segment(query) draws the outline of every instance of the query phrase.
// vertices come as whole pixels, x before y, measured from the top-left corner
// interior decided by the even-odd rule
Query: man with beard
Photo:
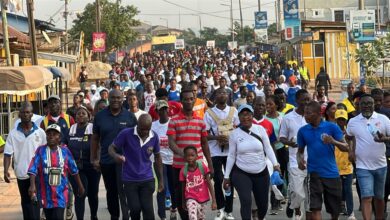
[[[120,214],[119,205],[119,200],[121,206],[123,219],[129,219],[129,210],[126,201],[122,182],[121,180],[122,164],[116,164],[108,152],[108,147],[122,130],[129,127],[133,127],[138,123],[134,115],[134,114],[121,107],[123,97],[121,91],[117,90],[111,90],[109,94],[109,101],[110,105],[96,114],[93,125],[93,134],[91,144],[91,162],[95,169],[101,171],[106,190],[107,206],[112,219],[119,219]],[[98,152],[100,152],[100,156],[98,156]]]
[[[375,211],[375,215],[376,219],[384,219],[384,195],[387,167],[385,142],[390,142],[390,120],[385,116],[374,111],[375,101],[370,95],[363,95],[360,99],[359,104],[360,110],[360,114],[350,120],[347,126],[347,138],[356,138],[356,143],[351,152],[351,159],[356,161],[356,174],[359,184],[361,196],[361,202],[363,217],[366,220],[371,219],[372,209],[372,202],[374,199]]]

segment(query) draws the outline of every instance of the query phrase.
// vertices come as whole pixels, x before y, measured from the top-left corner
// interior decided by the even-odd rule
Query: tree
[[[134,18],[139,12],[136,7],[130,5],[124,6],[113,3],[107,0],[100,0],[101,13],[101,32],[106,32],[106,52],[108,52],[125,46],[136,39],[137,34],[131,27],[137,26],[141,23]],[[92,42],[92,33],[96,31],[96,3],[88,3],[81,14],[77,15],[77,18],[73,21],[74,25],[70,31],[71,35],[76,38],[82,30],[85,35],[85,45],[91,48]]]
[[[241,26],[239,22],[235,20],[234,25],[234,32],[238,34],[235,37],[235,41],[237,41],[239,45],[249,44],[253,42],[254,42],[254,29],[251,27],[247,25],[243,27],[243,33],[241,30]],[[243,40],[244,38],[244,42]]]
[[[268,30],[267,28],[268,36],[270,36],[275,33],[277,33],[277,24],[275,23],[271,23],[273,24],[268,25]]]

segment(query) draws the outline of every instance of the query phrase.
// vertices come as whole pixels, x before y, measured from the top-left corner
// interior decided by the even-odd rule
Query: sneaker
[[[225,213],[225,220],[234,220],[235,219],[232,213]]]
[[[270,215],[277,215],[278,213],[276,209],[271,209]]]
[[[252,210],[252,220],[259,220],[257,210]]]
[[[356,220],[356,219],[353,213],[350,215],[349,214],[348,220]]]
[[[289,207],[290,206],[290,202],[288,202],[286,208],[286,214],[288,218],[292,218],[294,213],[294,210]]]
[[[225,213],[223,209],[219,209],[217,213],[217,216],[213,219],[216,220],[221,220],[225,219]]]
[[[301,220],[302,216],[301,218],[301,215],[295,215],[295,216],[294,220]]]
[[[66,220],[70,220],[73,219],[74,214],[72,208],[73,207],[67,207],[66,210]]]
[[[169,198],[165,200],[165,206],[167,210],[170,209],[172,204],[170,199]]]
[[[170,216],[170,220],[177,220],[177,210],[171,210]]]
[[[280,203],[277,208],[279,212],[280,211],[283,211],[283,208]]]
[[[46,217],[44,211],[42,210],[40,218],[40,220],[46,220]]]

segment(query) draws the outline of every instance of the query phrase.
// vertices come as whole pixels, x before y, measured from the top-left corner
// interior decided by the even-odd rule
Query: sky
[[[183,29],[190,28],[197,31],[199,30],[199,16],[202,27],[217,27],[221,33],[226,32],[230,26],[230,0],[122,0],[122,5],[127,5],[132,4],[137,7],[140,12],[135,18],[148,24],[166,26],[168,21],[169,28],[174,28]],[[35,0],[35,18],[41,20],[50,21],[60,28],[65,28],[64,19],[62,16],[64,9],[64,0]],[[258,0],[242,0],[243,23],[252,27],[254,24],[254,12],[258,10]],[[71,13],[68,19],[71,21],[76,18],[76,13],[82,12],[86,4],[94,2],[94,0],[69,0],[69,10]],[[261,0],[261,10],[268,11],[268,24],[275,23],[275,0]],[[233,18],[240,22],[239,5],[238,0],[233,0]],[[23,4],[23,11],[18,14],[27,15],[25,4],[27,0],[22,0]],[[69,29],[72,24],[72,22],[69,22]],[[109,0],[114,2],[116,0]]]

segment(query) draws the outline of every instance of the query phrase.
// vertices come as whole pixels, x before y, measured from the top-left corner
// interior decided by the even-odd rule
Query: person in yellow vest
[[[193,108],[193,110],[202,120],[204,117],[205,113],[207,109],[207,105],[205,101],[206,100],[204,100],[200,98],[196,98]],[[194,93],[194,97],[198,97],[198,87],[196,83],[190,83],[190,88],[193,92]]]
[[[347,85],[347,91],[348,97],[343,100],[342,102],[347,108],[347,113],[349,114],[355,111],[356,111],[355,107],[353,103],[354,103],[353,97],[355,90],[355,86],[352,82]]]
[[[303,89],[307,89],[309,85],[310,81],[310,76],[308,68],[305,65],[305,61],[303,61],[302,60],[301,65],[299,68],[299,72],[301,76],[301,85]]]
[[[355,219],[353,211],[354,209],[352,188],[353,174],[353,167],[351,162],[349,159],[349,152],[343,152],[336,148],[335,149],[335,157],[337,166],[339,170],[340,177],[342,181],[342,198],[343,198],[341,206],[346,208],[343,208],[342,212],[347,215],[349,220],[353,220]],[[342,109],[338,109],[335,113],[335,118],[337,123],[341,130],[345,133],[345,131],[348,119],[348,112]]]

